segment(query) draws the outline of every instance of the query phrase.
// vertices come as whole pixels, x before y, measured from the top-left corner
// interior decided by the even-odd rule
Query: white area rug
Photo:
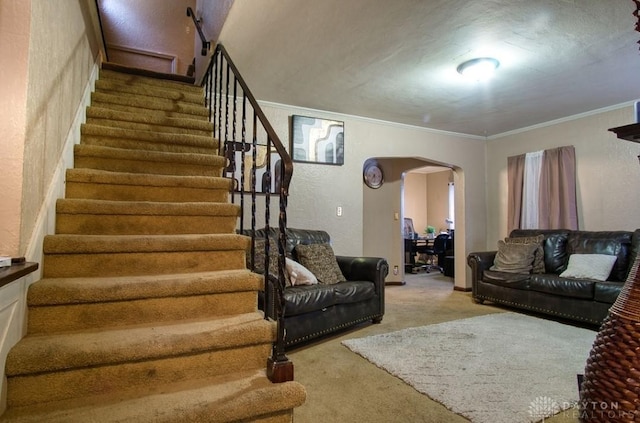
[[[584,373],[585,364],[597,332],[511,312],[493,314],[403,330],[390,333],[343,341],[344,345],[379,367],[400,378],[420,392],[441,403],[451,410],[477,423],[514,423],[539,421],[576,404],[578,400],[577,374]]]

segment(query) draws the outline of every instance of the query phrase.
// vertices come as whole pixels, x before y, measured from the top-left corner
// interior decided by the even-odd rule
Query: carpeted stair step
[[[125,201],[152,201],[175,202],[224,202],[228,201],[232,180],[226,178],[216,177],[188,176],[160,175],[151,175],[115,172],[83,168],[81,169],[69,169],[66,173],[66,198],[80,198]]]
[[[293,421],[293,409],[305,402],[305,388],[294,382],[274,384],[267,378],[265,369],[276,338],[276,324],[257,309],[258,292],[264,288],[264,279],[246,268],[246,254],[251,238],[234,233],[240,208],[229,203],[233,180],[221,177],[227,160],[219,154],[202,87],[164,79],[170,76],[104,63],[81,132],[81,143],[74,147],[75,168],[66,171],[66,196],[57,203],[57,233],[43,239],[42,279],[30,285],[27,295],[27,334],[9,352],[6,362],[6,391],[1,394],[8,407],[0,422],[108,422],[117,423],[240,422],[281,423]]]
[[[105,92],[118,93],[124,95],[130,94],[182,102],[189,103],[193,103],[201,106],[204,105],[204,93],[202,89],[195,92],[190,92],[186,90],[182,89],[182,84],[175,86],[171,85],[161,86],[156,86],[145,84],[131,84],[124,81],[122,82],[116,79],[101,78],[95,81],[95,90],[98,92]]]
[[[149,114],[142,114],[126,112],[91,106],[86,109],[86,123],[99,125],[116,127],[126,129],[143,130],[172,133],[179,133],[212,137],[213,131],[213,124],[207,121],[192,119],[179,119]]]
[[[123,149],[93,145],[77,144],[74,147],[74,160],[75,168],[87,168],[117,172],[145,174],[221,177],[226,161],[224,157],[218,155],[194,153],[177,153]]]
[[[253,421],[263,423],[284,423],[293,421],[293,408],[303,405],[306,395],[304,387],[296,382],[273,384],[267,379],[264,370],[239,372],[235,374],[178,383],[167,384],[160,387],[124,391],[118,395],[106,395],[94,397],[90,400],[56,402],[35,406],[27,406],[13,409],[3,416],[3,423],[85,423],[90,422],[113,423],[181,423],[185,422],[204,423],[244,422]]]
[[[193,84],[193,82],[177,81],[166,78],[167,74],[159,74],[152,72],[138,72],[139,70],[135,69],[131,72],[131,68],[126,69],[120,65],[115,65],[104,62],[99,74],[99,79],[106,79],[115,80],[132,85],[148,85],[156,87],[161,87],[174,88],[179,87],[179,89],[189,92],[202,92],[202,87]]]
[[[124,277],[64,278],[42,279],[30,286],[27,301],[29,309],[28,334],[41,334],[133,325],[155,322],[167,322],[252,312],[256,309],[257,293],[264,285],[263,277],[245,269],[182,274],[132,276]]]
[[[43,278],[114,276],[129,276],[182,273],[238,269],[246,268],[246,251],[249,247],[250,238],[234,234],[223,234],[151,235],[142,237],[135,235],[47,235],[44,240]]]
[[[81,129],[81,143],[91,145],[98,145],[116,148],[185,153],[218,154],[218,141],[211,137],[183,134],[175,134],[159,132],[144,131],[100,126],[92,124],[82,124]]]
[[[171,110],[147,108],[143,108],[139,105],[134,105],[126,104],[127,102],[118,100],[118,97],[110,94],[94,93],[92,95],[92,107],[96,107],[109,110],[140,114],[146,116],[164,117],[168,118],[190,120],[196,120],[204,122],[208,122],[208,117],[201,114],[192,114],[188,112],[177,110]]]
[[[56,207],[56,234],[112,235],[148,235],[232,233],[235,229],[240,208],[238,204],[201,202],[179,202],[115,201],[86,199],[58,199]]]
[[[93,92],[91,96],[92,105],[100,107],[130,112],[145,113],[150,113],[162,116],[193,119],[208,120],[209,113],[206,107],[189,103],[136,95],[121,95],[114,93]]]
[[[238,371],[263,368],[275,336],[275,324],[263,318],[262,313],[254,312],[210,319],[144,326],[118,328],[98,331],[83,331],[61,334],[29,336],[24,338],[9,352],[6,362],[6,372],[8,384],[7,406],[24,406],[41,402],[55,401],[108,393],[135,387],[147,387],[193,379],[205,378]]]

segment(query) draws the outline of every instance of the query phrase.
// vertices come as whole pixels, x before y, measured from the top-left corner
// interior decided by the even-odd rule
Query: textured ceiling
[[[478,136],[490,136],[599,109],[628,103],[640,97],[640,33],[635,31],[634,2],[629,0],[260,0],[235,0],[220,37],[257,98],[261,100],[383,120]],[[491,81],[481,83],[466,81],[455,70],[461,62],[478,56],[493,56],[502,63]]]

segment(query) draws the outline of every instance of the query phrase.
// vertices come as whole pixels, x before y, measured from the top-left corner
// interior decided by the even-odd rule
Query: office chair
[[[438,234],[435,239],[432,246],[425,249],[421,252],[426,255],[431,257],[431,263],[427,265],[426,271],[428,272],[433,269],[437,270],[443,273],[443,263],[440,262],[440,257],[443,257],[444,255],[450,238],[448,234]],[[437,265],[432,263],[437,259]]]

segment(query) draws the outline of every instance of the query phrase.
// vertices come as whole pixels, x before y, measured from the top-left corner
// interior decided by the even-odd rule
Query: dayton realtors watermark
[[[571,417],[583,420],[595,419],[596,421],[613,420],[634,420],[638,415],[637,411],[623,410],[618,402],[575,401],[571,402],[556,401],[549,397],[542,396],[534,399],[529,406],[529,414],[534,422],[542,421],[546,418],[554,415],[564,410],[570,410]]]

